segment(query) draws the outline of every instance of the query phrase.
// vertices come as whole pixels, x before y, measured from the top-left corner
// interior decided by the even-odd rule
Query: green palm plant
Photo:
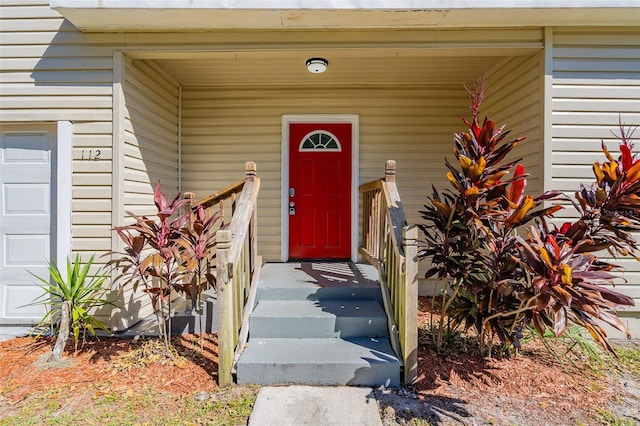
[[[97,328],[108,332],[105,324],[97,319],[92,313],[95,308],[114,304],[102,297],[106,290],[103,285],[107,276],[100,274],[89,275],[89,272],[94,260],[94,255],[81,266],[80,255],[76,254],[73,264],[67,257],[65,276],[54,261],[48,262],[49,277],[40,277],[33,275],[43,284],[39,286],[43,291],[42,295],[34,300],[33,304],[45,305],[47,309],[46,313],[36,326],[39,336],[47,329],[50,323],[56,339],[50,361],[59,361],[65,348],[69,333],[72,332],[74,343],[74,348],[77,352],[81,331],[83,343],[85,340],[87,331],[94,336]]]

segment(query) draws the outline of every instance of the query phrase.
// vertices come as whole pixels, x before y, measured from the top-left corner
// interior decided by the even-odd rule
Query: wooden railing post
[[[262,258],[258,255],[256,241],[257,215],[256,208],[261,179],[256,174],[257,168],[255,162],[246,162],[245,167],[245,178],[194,203],[194,193],[185,193],[184,199],[188,199],[192,212],[199,206],[205,209],[212,209],[217,206],[220,215],[221,228],[216,233],[216,253],[214,261],[217,287],[218,351],[218,381],[220,386],[227,386],[233,383],[234,366],[247,340],[249,316],[253,308]],[[226,203],[227,211],[231,210],[231,215],[224,217],[224,207]]]
[[[190,223],[193,222],[194,217],[192,213],[193,213],[193,210],[192,210],[196,203],[195,197],[195,193],[191,192],[186,192],[184,193],[183,194],[183,200],[188,200],[188,203],[185,204],[183,208],[185,214],[188,213],[190,214]]]
[[[234,335],[236,331],[233,326],[233,288],[230,275],[233,273],[229,271],[229,259],[232,235],[230,230],[218,230],[216,234],[217,243],[216,262],[218,314],[218,378],[219,386],[227,386],[233,384],[232,374],[231,372],[233,363],[234,353]]]
[[[417,226],[413,225],[403,227],[403,244],[405,259],[405,283],[404,296],[405,314],[404,323],[401,331],[404,348],[403,346],[404,365],[404,384],[413,384],[417,378],[418,356],[417,352],[418,348],[418,331],[417,326],[418,304],[418,241],[419,235]]]
[[[396,161],[394,160],[387,160],[385,166],[385,181],[388,182],[395,182],[396,178]]]
[[[249,161],[245,163],[245,176],[247,180],[251,180],[253,181],[256,176],[257,172],[257,167],[255,162]]]
[[[191,192],[184,192],[183,195],[183,199],[188,199],[189,201],[188,207],[193,207],[195,203],[195,193]]]
[[[252,274],[256,266],[257,256],[257,207],[254,207],[249,226],[249,249],[250,271]],[[245,163],[245,178],[247,182],[253,182],[256,180],[257,172],[257,166],[255,162],[249,161]]]

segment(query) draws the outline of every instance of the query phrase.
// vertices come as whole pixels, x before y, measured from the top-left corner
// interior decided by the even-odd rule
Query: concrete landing
[[[257,292],[257,300],[355,300],[364,299],[381,301],[381,296],[377,271],[373,266],[348,262],[293,262],[289,263],[268,263],[263,266],[260,275],[260,281]]]
[[[285,386],[287,387],[264,387],[259,392],[249,422],[249,426],[382,426],[377,404],[371,388],[339,387]]]

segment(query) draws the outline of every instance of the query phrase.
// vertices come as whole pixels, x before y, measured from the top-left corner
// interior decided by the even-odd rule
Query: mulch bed
[[[149,387],[175,394],[197,391],[209,391],[217,387],[216,381],[217,367],[217,336],[205,333],[202,337],[202,349],[199,335],[184,335],[174,338],[173,345],[181,356],[176,363],[165,357],[158,357],[157,361],[147,366],[141,367],[134,365],[125,369],[122,360],[126,360],[125,356],[142,347],[148,339],[137,339],[110,337],[89,341],[77,352],[73,354],[73,343],[69,341],[65,355],[71,363],[62,363],[59,367],[43,365],[42,359],[46,358],[52,347],[51,338],[40,338],[22,337],[0,343],[0,392],[9,403],[16,403],[31,393],[58,386],[94,387],[98,395],[105,390],[123,392]]]

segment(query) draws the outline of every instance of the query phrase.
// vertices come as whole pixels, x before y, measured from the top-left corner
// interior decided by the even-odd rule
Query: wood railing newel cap
[[[245,174],[247,177],[251,177],[256,176],[257,172],[257,167],[255,162],[249,161],[245,163]]]
[[[417,226],[413,225],[403,227],[403,232],[402,232],[405,245],[417,246],[418,242],[419,234]]]
[[[190,205],[194,206],[193,205],[195,202],[195,193],[193,192],[184,192],[182,198],[190,200]]]
[[[385,170],[385,181],[390,182],[395,181],[396,169],[396,161],[394,160],[388,160],[386,161]]]

